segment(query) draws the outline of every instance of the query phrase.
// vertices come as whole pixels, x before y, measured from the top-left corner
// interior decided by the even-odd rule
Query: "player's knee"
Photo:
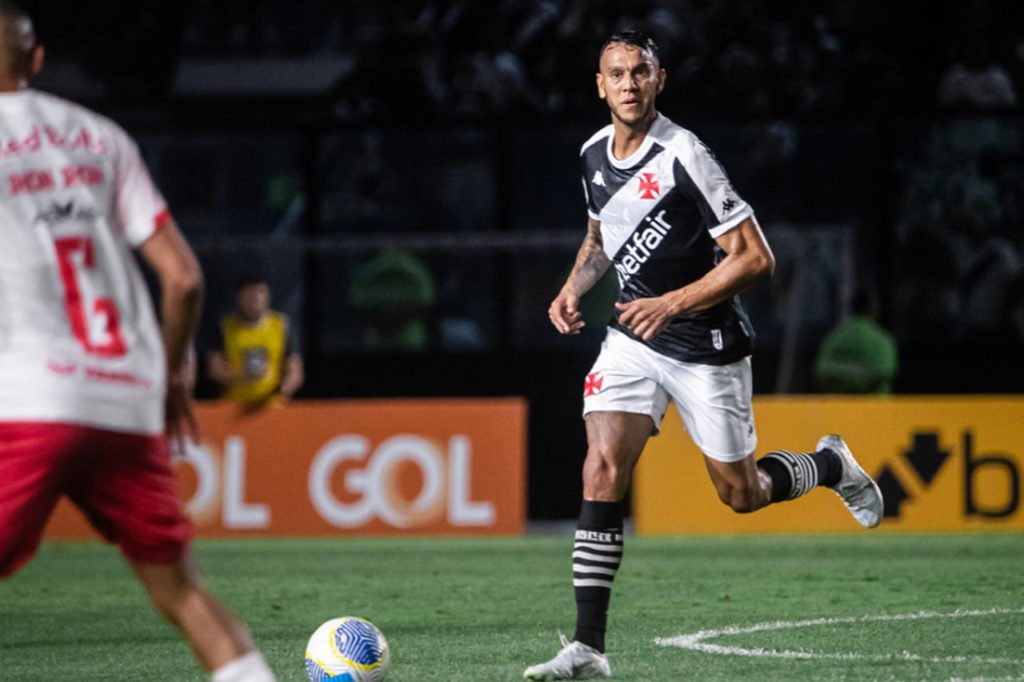
[[[583,479],[583,483],[586,488],[613,488],[617,486],[619,478],[618,468],[614,464],[604,461],[589,462],[584,466]]]
[[[612,494],[628,484],[628,472],[618,465],[612,453],[598,450],[592,448],[588,453],[583,470],[584,486],[585,490],[594,493]]]

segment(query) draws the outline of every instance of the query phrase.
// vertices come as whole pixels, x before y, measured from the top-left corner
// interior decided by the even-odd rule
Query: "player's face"
[[[238,311],[244,319],[251,320],[257,320],[269,309],[270,299],[270,290],[267,284],[259,283],[244,286],[238,293]]]
[[[655,117],[655,99],[664,87],[666,72],[660,66],[656,57],[649,52],[633,45],[621,43],[614,43],[607,47],[601,57],[597,79],[598,94],[610,107],[613,118],[631,127],[648,123]]]

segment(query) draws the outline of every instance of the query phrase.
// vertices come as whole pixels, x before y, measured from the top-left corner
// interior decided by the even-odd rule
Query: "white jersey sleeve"
[[[125,236],[132,247],[137,247],[151,237],[170,216],[166,202],[154,185],[139,152],[137,145],[119,128],[112,126],[111,134],[116,151],[114,187],[117,217]]]
[[[686,144],[675,145],[680,160],[706,204],[703,208],[707,212],[705,216],[711,237],[717,237],[732,229],[745,219],[753,215],[752,209],[736,192],[721,165],[705,143],[688,131]]]

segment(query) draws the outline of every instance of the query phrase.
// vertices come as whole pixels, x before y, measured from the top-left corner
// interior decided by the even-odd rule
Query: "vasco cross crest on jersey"
[[[603,377],[600,372],[592,372],[586,376],[584,384],[584,397],[589,397],[597,394],[601,390],[603,383]]]
[[[654,173],[641,173],[639,180],[639,186],[640,198],[645,199],[655,199],[660,192],[660,185]]]

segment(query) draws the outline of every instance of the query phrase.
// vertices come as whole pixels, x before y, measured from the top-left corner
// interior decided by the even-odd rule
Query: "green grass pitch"
[[[1018,533],[910,535],[858,533],[829,536],[627,538],[626,554],[613,597],[608,652],[616,680],[1024,680],[1024,536]],[[304,681],[303,655],[306,638],[323,621],[339,615],[360,615],[375,621],[389,639],[393,654],[389,682],[516,680],[527,665],[546,660],[558,650],[557,630],[571,634],[574,611],[570,581],[570,538],[565,534],[500,539],[346,539],[202,541],[195,548],[210,588],[250,625],[257,642],[282,681]],[[48,544],[18,576],[0,584],[0,680],[173,681],[207,680],[171,629],[156,616],[113,548],[97,543]],[[655,639],[729,628],[702,641],[723,647],[720,653],[659,646]],[[818,624],[794,627],[794,622],[822,619]],[[761,623],[774,623],[752,632],[742,630]]]

